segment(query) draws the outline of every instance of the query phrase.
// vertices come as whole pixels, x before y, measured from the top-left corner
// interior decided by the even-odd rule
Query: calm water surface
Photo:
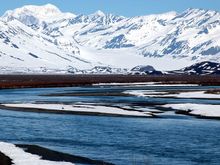
[[[191,117],[175,115],[171,113],[168,117],[153,119],[128,118],[67,115],[49,114],[29,113],[0,110],[0,141],[27,144],[36,144],[60,151],[68,153],[106,161],[121,165],[135,164],[142,165],[205,165],[220,165],[220,121],[216,120],[204,120]],[[78,102],[112,104],[121,104],[126,105],[132,103],[167,103],[190,102],[220,104],[220,100],[184,99],[174,99],[144,98],[132,96],[130,97],[92,96],[82,97],[51,97],[39,96],[43,94],[70,92],[106,92],[111,91],[122,92],[126,90],[177,90],[188,90],[208,88],[215,88],[213,87],[74,87],[70,88],[52,88],[30,89],[13,89],[0,91],[0,99],[1,103],[12,102],[31,102],[40,101],[73,103]]]

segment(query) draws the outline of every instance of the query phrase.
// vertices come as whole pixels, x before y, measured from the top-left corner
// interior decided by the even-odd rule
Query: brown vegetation
[[[13,88],[36,87],[54,87],[69,86],[90,85],[96,83],[124,83],[147,82],[155,82],[167,84],[189,84],[212,85],[220,85],[220,76],[198,76],[176,75],[164,75],[160,76],[140,75],[0,75],[0,88]]]

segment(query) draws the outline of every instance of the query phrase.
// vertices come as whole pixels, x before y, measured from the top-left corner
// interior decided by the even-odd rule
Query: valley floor
[[[0,75],[0,88],[13,88],[36,87],[56,87],[75,86],[90,85],[102,83],[146,83],[153,82],[156,84],[188,84],[209,85],[220,85],[220,76],[209,75],[205,76],[173,75],[164,75],[160,76],[146,75],[77,75],[63,74],[46,75],[48,74],[42,75],[29,75],[24,74],[20,75]]]
[[[204,86],[210,82],[214,85],[218,85],[219,77],[203,76],[204,77],[188,76],[162,76],[102,75],[7,75],[1,76],[2,80],[7,80],[10,86],[10,82],[30,85],[34,82],[38,82],[39,87],[45,86],[53,82],[53,85],[64,85],[60,82],[69,82],[65,85],[79,85],[83,82],[85,86],[49,88],[0,89],[0,128],[1,132],[0,137],[0,160],[0,165],[11,165],[12,162],[16,165],[23,165],[30,164],[30,161],[46,165],[57,164],[63,161],[62,164],[104,164],[99,162],[97,163],[87,162],[90,160],[99,160],[110,163],[123,165],[132,164],[144,164],[167,165],[173,164],[184,165],[186,164],[193,165],[197,164],[204,165],[208,164],[213,165],[219,164],[220,160],[219,151],[219,131],[220,125],[219,120],[209,120],[212,119],[220,119],[219,107],[220,103],[220,86]],[[75,161],[72,155],[78,155],[83,158],[87,159],[83,162]],[[67,157],[61,153],[68,153],[73,160],[61,158],[61,156]],[[19,87],[32,87],[30,86],[16,86]],[[26,145],[15,145],[13,144],[28,144]],[[45,149],[51,148],[53,151]],[[184,82],[188,84],[179,84]],[[47,148],[37,147],[42,146]]]

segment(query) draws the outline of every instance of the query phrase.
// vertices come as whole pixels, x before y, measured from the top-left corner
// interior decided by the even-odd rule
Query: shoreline
[[[130,115],[125,115],[110,113],[93,112],[77,111],[79,112],[75,111],[61,110],[57,110],[49,109],[51,110],[46,109],[36,108],[16,107],[5,106],[0,104],[0,109],[5,110],[13,111],[24,112],[40,113],[57,114],[64,114],[73,115],[90,116],[95,116],[112,117],[117,117],[134,118],[159,118],[159,117],[155,115],[149,116],[145,115],[147,116]]]
[[[208,116],[193,114],[189,113],[192,111],[177,110],[175,110],[175,114],[179,114],[183,115],[190,116],[200,119],[209,119],[216,120],[220,120],[220,117],[216,116],[217,117],[213,116]]]
[[[159,76],[149,75],[69,75],[65,74],[61,75],[62,74],[46,75],[35,75],[23,74],[21,75],[11,74],[9,75],[0,75],[0,89],[15,88],[31,88],[54,87],[60,87],[83,86],[90,86],[94,84],[105,83],[148,83],[152,82],[162,84],[194,84],[203,85],[216,86],[220,85],[220,76],[209,75],[205,76],[185,75],[163,75]]]
[[[86,157],[74,155],[57,151],[53,150],[40,146],[36,145],[22,144],[15,144],[15,146],[22,149],[27,153],[39,156],[41,157],[41,160],[44,160],[58,162],[66,162],[83,164],[100,165],[102,164],[107,165],[113,165],[115,164],[111,163],[100,160],[91,159]],[[1,152],[1,149],[0,151],[0,165],[12,165],[14,164],[12,159],[6,155]]]
[[[7,156],[0,151],[0,165],[13,165],[12,162],[12,160]]]
[[[54,161],[63,162],[61,161],[67,162],[84,164],[99,165],[103,164],[104,165],[114,165],[114,164],[100,160],[96,160],[80,156],[78,156],[61,152],[53,150],[40,146],[36,145],[20,144],[14,144],[18,147],[24,149],[24,151],[29,153],[38,155],[44,160]]]

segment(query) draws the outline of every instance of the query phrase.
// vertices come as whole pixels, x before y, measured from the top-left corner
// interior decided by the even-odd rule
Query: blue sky
[[[101,10],[108,13],[112,13],[120,15],[129,16],[145,15],[150,14],[157,13],[161,13],[169,11],[174,11],[181,12],[188,8],[197,8],[210,9],[220,11],[220,0],[7,0],[1,4],[0,11],[1,16],[7,9],[12,9],[23,6],[28,4],[41,5],[45,4],[50,3],[55,5],[63,11],[66,11],[78,14],[89,14],[94,12],[97,10]]]

